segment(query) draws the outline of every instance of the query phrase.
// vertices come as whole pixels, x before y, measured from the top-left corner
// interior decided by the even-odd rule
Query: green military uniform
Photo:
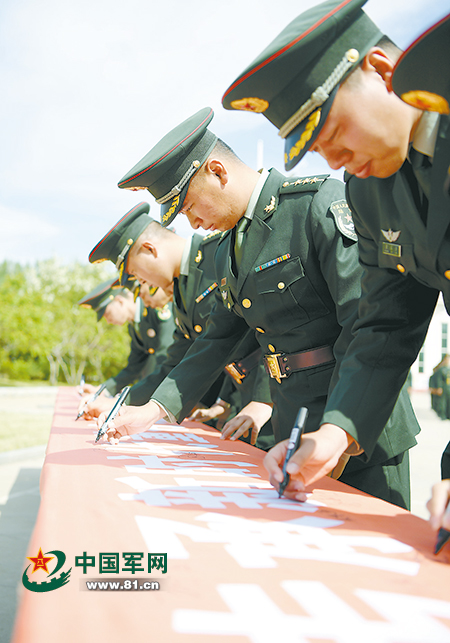
[[[221,234],[213,234],[206,237],[193,234],[188,259],[188,267],[174,281],[174,299],[173,303],[176,325],[172,343],[168,348],[166,357],[155,371],[132,388],[127,400],[134,405],[144,405],[150,398],[154,390],[179,362],[197,338],[203,334],[214,302],[214,292],[217,288],[217,283],[213,257]],[[149,208],[148,204],[142,203],[131,210],[107,233],[93,249],[88,257],[92,263],[109,259],[114,262],[120,271],[122,284],[127,281],[126,262],[127,253],[137,239],[153,220],[147,216]],[[209,407],[215,402],[221,391],[225,376],[222,365],[214,377],[207,381],[201,395],[197,398],[189,411],[193,408],[194,404],[201,399],[202,403]],[[267,378],[252,374],[242,386],[242,391],[252,390],[255,401],[270,402],[270,395]],[[258,345],[252,332],[247,328],[236,340],[237,354],[231,353],[231,359],[244,357],[254,351]],[[261,447],[271,446],[273,440],[270,425],[261,437]],[[240,396],[233,395],[233,404],[240,409],[243,405]]]
[[[139,380],[154,371],[165,358],[168,348],[172,341],[172,337],[175,327],[171,304],[167,304],[163,309],[154,309],[144,306],[143,300],[139,296],[136,302],[137,311],[134,321],[128,324],[128,332],[131,339],[130,352],[126,366],[116,375],[106,380],[106,388],[110,394],[114,396],[125,386]]]
[[[173,337],[173,342],[168,348],[166,358],[155,371],[131,388],[128,401],[134,405],[142,405],[148,402],[157,387],[182,360],[194,341],[203,334],[215,301],[215,293],[217,285],[214,261],[214,256],[220,237],[220,232],[204,237],[194,233],[191,243],[188,274],[174,280],[174,309],[177,327]],[[257,401],[270,402],[270,395],[267,385],[267,378],[259,377],[257,365],[253,367],[240,385],[230,392],[229,376],[223,372],[223,366],[219,369],[216,378],[208,379],[200,401],[207,407],[212,406],[218,397],[228,400],[233,408],[233,414],[253,399]],[[244,357],[259,347],[252,332],[246,327],[243,331],[245,335],[233,354],[239,358]],[[258,438],[257,446],[266,449],[274,445],[273,434],[269,423]],[[190,410],[200,400],[196,398]]]
[[[448,116],[440,115],[435,142],[428,136],[429,155],[413,151],[398,172],[385,179],[370,177],[363,180],[346,174],[348,204],[352,211],[359,242],[359,253],[364,272],[358,320],[353,330],[355,336],[340,369],[338,383],[329,396],[323,420],[341,427],[356,439],[369,457],[373,453],[383,427],[394,407],[400,390],[424,340],[439,292],[443,293],[446,308],[450,313],[450,202],[443,189],[448,173],[450,150],[450,125]],[[301,13],[229,87],[223,98],[225,108],[259,111],[275,124],[285,142],[285,165],[289,169],[299,162],[320,133],[340,85],[383,35],[362,9],[366,0],[330,0]],[[442,80],[442,87],[449,88],[449,34],[442,39],[445,52],[430,66],[430,78]],[[423,117],[432,125],[433,115]]]
[[[242,261],[236,279],[229,258],[233,255],[234,231],[225,232],[219,244],[215,260],[222,304],[212,312],[206,333],[197,339],[187,356],[155,392],[154,399],[170,410],[179,421],[183,419],[210,381],[229,359],[229,352],[247,325],[254,329],[264,354],[275,357],[282,374],[280,381],[270,380],[274,410],[272,422],[277,441],[288,437],[300,405],[310,409],[306,431],[318,429],[329,388],[336,384],[339,364],[351,339],[351,330],[356,317],[361,275],[351,218],[343,196],[344,186],[339,182],[322,176],[288,180],[273,169],[265,183],[256,205],[252,221],[245,238]],[[407,450],[414,445],[419,428],[407,395],[403,393],[394,413],[372,451],[369,464],[365,454],[352,458],[340,480],[400,505],[409,505],[409,483]]]
[[[446,419],[450,419],[450,367],[443,365],[434,372],[433,377],[433,388],[442,389],[442,394],[437,396],[438,402],[435,409],[440,418],[444,420]]]
[[[175,328],[172,313],[171,306],[167,305],[162,310],[155,310],[145,307],[141,298],[137,298],[136,303],[135,321],[128,323],[128,331],[131,338],[130,353],[128,359],[127,366],[114,377],[109,378],[105,383],[107,391],[114,396],[125,386],[153,371],[164,358]],[[81,299],[78,304],[97,313],[97,322],[103,317],[109,304],[113,302],[116,296],[120,295],[129,297],[130,293],[138,283],[133,279],[126,281],[126,288],[120,287],[118,278],[113,278],[100,284]]]
[[[446,447],[443,453],[441,460],[441,478],[444,479],[450,479],[450,442],[449,442]]]
[[[441,401],[441,396],[435,393],[434,391],[437,387],[437,368],[435,368],[432,374],[429,379],[429,385],[431,401],[431,407],[434,412],[442,419]]]

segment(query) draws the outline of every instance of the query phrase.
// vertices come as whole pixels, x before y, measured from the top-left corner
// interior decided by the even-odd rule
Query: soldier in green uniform
[[[401,53],[361,9],[366,0],[330,0],[306,11],[293,21],[228,88],[222,100],[226,108],[262,112],[279,130],[280,136],[285,139],[285,166],[291,169],[309,149],[320,153],[333,169],[346,168],[346,194],[358,235],[360,260],[364,270],[358,320],[354,328],[354,337],[340,369],[339,381],[329,397],[313,449],[304,441],[287,469],[306,485],[334,467],[334,452],[345,448],[344,435],[352,435],[369,459],[386,420],[393,408],[410,367],[422,345],[440,290],[450,312],[450,202],[442,189],[449,165],[450,141],[450,119],[447,115],[425,110],[424,102],[412,106],[402,101],[391,89],[395,84],[395,64]],[[449,61],[448,19],[435,28],[439,65],[428,67],[429,75],[448,88],[448,76],[441,70]],[[281,479],[280,465],[284,456],[284,445],[278,446],[265,461],[275,482]],[[327,448],[331,438],[335,448]]]
[[[122,326],[126,323],[131,340],[130,351],[126,366],[116,375],[106,381],[106,389],[110,395],[116,395],[123,387],[140,379],[154,370],[165,357],[167,349],[172,340],[172,335],[175,328],[171,308],[168,304],[169,298],[163,293],[156,293],[151,306],[146,307],[141,296],[135,300],[132,292],[128,289],[119,287],[117,277],[100,284],[77,303],[83,307],[90,308],[96,312],[98,321],[103,318],[110,324]],[[84,393],[90,393],[97,389],[85,384]]]
[[[94,263],[108,259],[120,267],[122,283],[131,272],[143,284],[147,283],[173,293],[176,327],[173,340],[167,351],[167,356],[155,371],[132,387],[127,402],[136,405],[144,405],[158,386],[181,360],[197,338],[201,337],[205,330],[214,301],[214,293],[218,286],[216,278],[213,258],[220,238],[220,234],[211,234],[204,237],[197,234],[186,240],[147,216],[148,204],[140,204],[127,213],[101,240],[90,253],[89,260]],[[236,349],[230,356],[234,363],[228,365],[228,370],[241,373],[241,384],[230,396],[225,391],[224,381],[229,378],[222,363],[213,376],[204,381],[203,390],[187,411],[191,412],[197,402],[209,408],[218,400],[228,410],[232,405],[234,413],[253,399],[258,404],[263,406],[264,421],[255,418],[256,425],[265,427],[256,445],[262,448],[268,448],[274,444],[270,423],[266,423],[271,414],[270,399],[267,377],[258,367],[259,357],[253,354],[259,347],[251,331],[246,327],[236,339]],[[90,407],[91,412],[105,410],[104,402],[99,399]],[[211,355],[211,361],[215,363],[215,355]]]
[[[185,213],[193,228],[224,230],[216,251],[217,301],[204,335],[198,338],[184,359],[155,392],[151,401],[141,409],[125,408],[111,426],[114,437],[144,430],[167,412],[179,421],[184,418],[200,393],[227,360],[230,349],[248,326],[252,328],[265,356],[274,408],[272,423],[276,440],[281,441],[289,435],[300,405],[308,407],[310,413],[306,430],[310,432],[318,428],[329,391],[337,382],[340,362],[350,341],[359,298],[361,273],[351,218],[344,196],[344,184],[325,175],[288,179],[274,170],[256,172],[240,161],[229,148],[206,128],[214,113],[207,107],[174,129],[121,180],[119,187],[148,187],[162,206],[161,219],[167,226],[179,212]],[[377,442],[370,462],[358,456],[359,448],[355,441],[345,439],[346,455],[354,454],[340,478],[348,484],[403,506],[409,505],[408,449],[415,444],[415,435],[419,429],[406,392]]]

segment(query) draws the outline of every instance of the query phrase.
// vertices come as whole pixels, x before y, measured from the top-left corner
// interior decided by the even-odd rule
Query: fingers
[[[229,439],[233,441],[237,440],[240,436],[244,435],[248,435],[249,430],[253,428],[253,420],[249,416],[243,415],[238,415],[231,420],[226,423],[223,430],[222,429],[221,439]]]
[[[251,437],[250,441],[252,445],[255,445],[260,431],[260,428],[254,425],[251,432]]]
[[[277,488],[283,479],[282,467],[286,456],[288,440],[284,440],[273,447],[266,455],[263,463],[269,475],[270,480],[273,486]]]
[[[187,419],[188,421],[192,421],[198,419],[202,419],[204,416],[204,410],[202,409],[196,409]]]
[[[440,527],[450,530],[450,507],[449,503],[450,499],[450,480],[443,480],[433,486],[432,491],[432,496],[427,503],[427,508],[430,513],[430,524],[432,528],[437,531]]]
[[[287,451],[288,440],[279,443],[266,454],[264,461],[264,465],[269,474],[269,480],[273,487],[278,490],[284,478],[282,469]],[[303,502],[306,501],[305,485],[301,476],[295,478],[291,476],[289,482],[284,491],[283,496],[289,499],[295,500]]]

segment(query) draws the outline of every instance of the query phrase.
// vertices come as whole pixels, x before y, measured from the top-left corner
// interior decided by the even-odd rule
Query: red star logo
[[[53,556],[49,557],[44,557],[44,556],[40,547],[37,557],[26,557],[34,563],[34,568],[31,573],[33,573],[39,569],[43,570],[48,574],[50,573],[47,567],[47,563],[54,558]]]

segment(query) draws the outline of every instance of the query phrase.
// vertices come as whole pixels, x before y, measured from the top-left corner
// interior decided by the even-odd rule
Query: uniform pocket
[[[269,321],[272,328],[285,331],[291,328],[302,325],[329,313],[328,309],[321,298],[312,286],[306,274],[299,256],[279,263],[258,273],[255,281],[259,305],[263,304],[265,318]]]

